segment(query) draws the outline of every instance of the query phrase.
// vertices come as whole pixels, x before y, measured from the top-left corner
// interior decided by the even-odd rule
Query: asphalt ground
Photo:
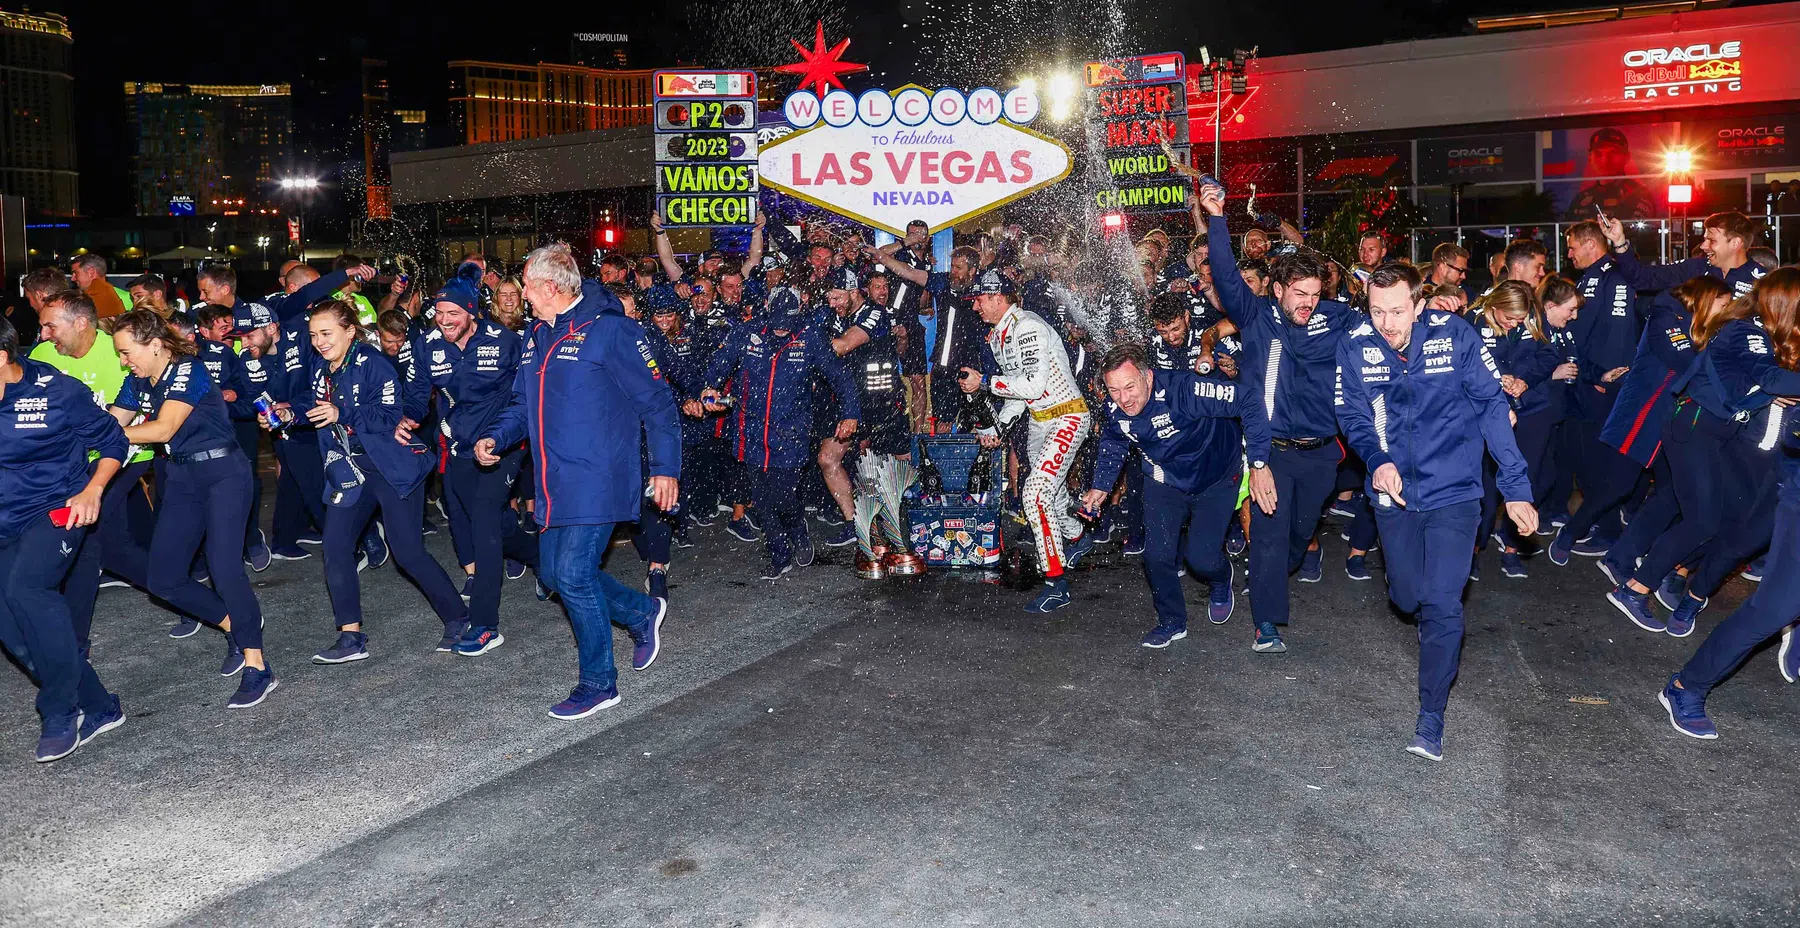
[[[910,581],[858,582],[842,549],[777,584],[756,580],[762,552],[708,528],[676,559],[665,653],[647,673],[631,673],[620,632],[623,704],[581,723],[544,716],[575,681],[573,640],[560,608],[535,601],[529,580],[506,585],[502,647],[477,659],[433,652],[440,626],[419,592],[390,566],[362,575],[373,660],[328,668],[306,661],[334,635],[318,558],[255,574],[280,687],[260,708],[227,712],[218,633],[168,640],[170,617],[133,590],[102,590],[93,645],[97,669],[128,709],[128,723],[54,765],[33,764],[33,688],[20,672],[0,668],[0,925],[596,925],[615,926],[1266,925],[1800,925],[1800,829],[1793,803],[1798,688],[1784,685],[1767,650],[1711,697],[1722,740],[1702,744],[1674,733],[1654,696],[1665,678],[1752,587],[1734,579],[1687,640],[1639,632],[1604,603],[1605,580],[1587,559],[1561,569],[1534,557],[1529,580],[1504,580],[1491,553],[1467,597],[1468,636],[1440,765],[1404,753],[1416,708],[1416,631],[1386,608],[1382,583],[1348,581],[1337,536],[1327,536],[1325,582],[1295,585],[1287,655],[1253,654],[1241,569],[1237,614],[1223,627],[1204,622],[1205,590],[1189,582],[1193,634],[1164,652],[1137,646],[1153,620],[1139,562],[1103,546],[1074,577],[1075,604],[1046,618],[1021,612],[1028,595],[947,571]],[[628,546],[614,548],[607,567],[634,584],[643,568]],[[443,533],[427,542],[447,567],[454,561]]]

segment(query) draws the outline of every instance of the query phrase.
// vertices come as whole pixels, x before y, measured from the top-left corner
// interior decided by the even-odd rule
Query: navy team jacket
[[[96,450],[101,457],[123,462],[128,447],[122,429],[108,411],[94,402],[93,393],[80,381],[44,363],[21,357],[22,380],[8,386],[0,403],[0,539],[11,539],[23,533],[48,513],[61,507],[86,486],[89,479],[88,450]]]
[[[736,457],[748,465],[766,470],[801,468],[809,459],[809,433],[813,419],[813,377],[826,379],[839,400],[839,419],[861,419],[860,398],[855,383],[821,332],[790,315],[779,321],[771,317],[735,327],[708,362],[706,384],[716,390],[735,375],[735,391],[741,416],[737,432]],[[800,331],[777,332],[777,326]]]
[[[1214,245],[1207,256],[1226,316],[1239,328],[1242,347],[1238,384],[1260,402],[1271,438],[1331,438],[1337,434],[1339,424],[1333,414],[1333,388],[1339,345],[1346,331],[1367,318],[1343,303],[1321,299],[1305,327],[1290,323],[1274,298],[1258,296],[1244,283],[1228,246],[1230,233],[1224,217],[1209,218],[1209,239]],[[1272,449],[1265,443],[1247,445],[1246,452],[1251,463],[1267,461]]]
[[[535,319],[528,329],[510,403],[486,435],[502,449],[527,439],[535,464],[536,517],[545,528],[637,520],[645,481],[643,450],[647,445],[649,476],[679,478],[681,465],[681,430],[674,396],[653,357],[641,325],[626,316],[616,296],[596,281],[586,280],[579,300],[550,323]]]
[[[408,444],[397,443],[394,433],[403,414],[401,377],[390,359],[376,348],[360,340],[352,343],[342,369],[334,372],[323,356],[314,355],[311,371],[314,402],[330,402],[338,408],[338,424],[345,426],[350,447],[342,447],[334,427],[320,429],[320,449],[330,474],[333,453],[346,455],[360,450],[402,498],[410,497],[423,483],[438,461],[434,449],[417,436]],[[304,417],[305,408],[295,408],[296,417]],[[326,500],[331,505],[332,488],[328,486]]]
[[[1336,409],[1344,433],[1372,476],[1379,467],[1392,462],[1400,472],[1406,510],[1427,511],[1483,497],[1483,453],[1491,455],[1498,465],[1497,486],[1507,502],[1533,499],[1525,461],[1516,446],[1497,369],[1474,328],[1455,314],[1427,310],[1414,325],[1406,355],[1397,354],[1367,321],[1353,329],[1339,346]],[[1382,498],[1370,481],[1366,491],[1372,501]]]
[[[1672,408],[1674,380],[1691,366],[1695,350],[1690,340],[1691,316],[1679,300],[1665,292],[1650,299],[1648,318],[1629,372],[1620,381],[1616,401],[1598,436],[1601,441],[1645,467],[1651,464],[1660,446],[1663,429]]]
[[[1137,415],[1128,415],[1115,402],[1107,401],[1107,423],[1101,436],[1092,487],[1108,490],[1115,485],[1131,446],[1136,445],[1142,453],[1144,474],[1149,478],[1186,494],[1205,490],[1228,476],[1235,480],[1242,467],[1241,445],[1244,428],[1256,433],[1267,428],[1254,409],[1255,398],[1233,383],[1201,377],[1189,371],[1156,369],[1152,373],[1151,397]],[[1268,442],[1267,434],[1253,434],[1250,440]]]
[[[524,342],[518,334],[496,323],[477,320],[465,347],[459,348],[434,327],[410,342],[410,363],[404,364],[404,415],[416,422],[426,422],[434,387],[437,392],[438,424],[446,439],[450,456],[472,458],[474,443],[486,433],[510,403]]]
[[[1576,284],[1583,300],[1579,313],[1568,327],[1575,340],[1578,370],[1575,414],[1585,421],[1604,422],[1609,414],[1620,388],[1620,382],[1605,383],[1602,377],[1610,370],[1631,365],[1635,357],[1642,321],[1636,309],[1634,288],[1614,257],[1610,256],[1594,262],[1585,269]]]

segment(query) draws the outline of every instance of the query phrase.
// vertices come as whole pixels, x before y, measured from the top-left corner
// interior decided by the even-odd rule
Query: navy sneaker
[[[1212,583],[1209,593],[1208,617],[1211,624],[1222,625],[1228,621],[1234,610],[1235,598],[1230,565],[1228,564],[1228,577],[1223,581]]]
[[[641,636],[633,635],[634,646],[632,657],[632,666],[634,671],[642,671],[647,669],[654,663],[660,652],[660,629],[667,615],[668,603],[666,599],[658,598],[657,603],[657,612],[649,624],[648,633]]]
[[[122,579],[110,578],[105,579],[98,585],[98,589],[117,588],[130,588],[132,585]]]
[[[81,713],[77,712],[72,715],[55,721],[45,720],[35,752],[35,761],[42,763],[52,762],[67,756],[75,751],[80,745],[79,728],[82,721]]]
[[[1609,553],[1612,542],[1591,536],[1576,542],[1569,549],[1570,553],[1580,556],[1603,558]]]
[[[78,729],[79,742],[85,744],[99,735],[117,728],[123,725],[125,718],[120,701],[116,695],[111,695],[109,708],[94,714],[83,713]]]
[[[743,518],[749,525],[752,530],[759,533],[763,530],[761,523],[760,516],[754,508],[747,509]]]
[[[1145,543],[1142,537],[1135,538],[1127,536],[1122,543],[1121,552],[1122,556],[1141,556],[1145,549]]]
[[[467,632],[471,624],[468,619],[445,624],[444,633],[437,646],[435,651],[448,653],[454,651],[457,644]]]
[[[814,515],[814,519],[827,526],[838,526],[846,523],[841,514],[834,506],[827,506],[817,511]]]
[[[645,587],[647,592],[652,598],[668,600],[668,591],[666,570],[661,568],[651,568],[648,572]]]
[[[1654,594],[1659,603],[1666,609],[1673,611],[1680,606],[1682,599],[1686,598],[1687,590],[1687,578],[1672,570],[1660,583]]]
[[[245,664],[242,650],[236,646],[228,632],[226,636],[227,649],[220,668],[220,675],[226,677],[234,676],[244,669]]]
[[[534,514],[530,512],[526,512],[521,519],[521,527],[527,534],[536,535],[542,531],[541,525],[535,520]]]
[[[473,574],[466,574],[464,583],[461,589],[460,594],[461,598],[466,605],[472,600],[473,587],[475,581]]]
[[[689,518],[692,524],[699,527],[711,527],[715,522],[717,515],[715,511],[704,511],[702,512],[696,512]]]
[[[297,561],[311,558],[311,553],[297,545],[283,545],[270,548],[272,559],[283,561]]]
[[[341,631],[334,645],[313,655],[312,662],[319,664],[339,664],[368,659],[370,655],[366,647],[367,635],[361,632]]]
[[[1264,621],[1255,623],[1255,634],[1252,647],[1253,651],[1259,653],[1284,653],[1287,649],[1285,644],[1275,624],[1271,622]]]
[[[1357,514],[1349,508],[1352,504],[1352,500],[1334,500],[1327,510],[1328,514],[1346,519],[1353,519],[1357,517]]]
[[[421,533],[422,537],[428,537],[437,534],[438,530],[428,515],[422,516],[421,527]]]
[[[1112,542],[1114,533],[1114,526],[1108,517],[1102,520],[1098,525],[1088,531],[1093,535],[1096,544],[1108,544]]]
[[[1406,749],[1407,752],[1437,762],[1442,761],[1442,746],[1443,720],[1442,713],[1428,712],[1421,711],[1415,726],[1415,737]]]
[[[1795,646],[1795,626],[1791,625],[1783,631],[1778,654],[1778,668],[1784,680],[1789,683],[1800,682],[1800,647]]]
[[[1610,555],[1597,561],[1597,567],[1607,578],[1610,584],[1615,587],[1623,585],[1629,578],[1631,572],[1615,564]]]
[[[534,578],[535,595],[538,601],[545,602],[549,600],[554,593],[544,584],[540,578]]]
[[[190,578],[195,582],[204,585],[210,583],[210,577],[209,568],[202,562],[200,565],[193,568],[190,573]]]
[[[1559,527],[1551,543],[1546,550],[1550,561],[1557,566],[1567,566],[1574,541],[1570,533],[1564,527]]]
[[[245,563],[254,572],[263,572],[271,565],[273,559],[272,552],[261,529],[253,529],[254,533],[246,547]]]
[[[759,540],[759,533],[747,517],[728,520],[726,527],[726,531],[735,538],[744,542],[755,542]]]
[[[610,686],[603,689],[585,684],[580,684],[572,691],[568,698],[552,707],[548,713],[550,717],[561,720],[570,721],[584,719],[596,713],[619,703],[621,698],[615,686]]]
[[[790,572],[793,568],[792,560],[786,559],[777,560],[772,559],[763,573],[761,579],[772,581],[778,580]]]
[[[829,547],[842,547],[857,543],[858,537],[854,523],[843,523],[838,529],[824,540],[824,544]]]
[[[488,652],[504,644],[505,639],[497,629],[471,626],[458,641],[454,647],[455,653],[466,656],[477,656]]]
[[[1166,648],[1174,641],[1183,639],[1188,636],[1185,628],[1171,628],[1159,624],[1144,636],[1140,643],[1142,647],[1152,649],[1161,649]]]
[[[370,558],[367,551],[363,550],[358,552],[357,572],[360,573],[366,570],[370,567]]]
[[[695,544],[690,538],[685,526],[681,526],[672,532],[670,541],[672,548],[679,549],[693,548]]]
[[[1469,569],[1469,582],[1479,581],[1480,577],[1479,568],[1479,559],[1480,551],[1472,553]]]
[[[1229,555],[1235,556],[1241,554],[1247,546],[1247,541],[1241,523],[1234,518],[1229,525],[1226,541],[1226,550]]]
[[[1322,548],[1315,548],[1306,552],[1296,577],[1299,582],[1316,583],[1322,581]]]
[[[379,522],[375,522],[375,534],[369,537],[364,547],[364,552],[368,555],[369,567],[378,569],[386,564],[390,555],[389,549],[385,539],[385,527]]]
[[[1525,567],[1522,556],[1517,552],[1502,552],[1501,556],[1502,574],[1509,578],[1527,578],[1529,575]]]
[[[1705,695],[1675,686],[1680,677],[1678,673],[1672,676],[1659,695],[1658,699],[1667,711],[1672,725],[1679,733],[1701,740],[1717,740],[1718,733],[1715,725],[1705,712]]]
[[[1763,578],[1763,573],[1767,558],[1766,553],[1748,565],[1741,573],[1743,578],[1752,582],[1761,582]]]
[[[1059,577],[1046,581],[1044,589],[1026,608],[1027,613],[1048,613],[1071,604],[1072,596],[1066,579]]]
[[[253,707],[261,703],[278,685],[271,668],[260,669],[246,668],[241,676],[239,687],[226,704],[227,709],[240,709]]]
[[[323,539],[321,532],[309,531],[302,531],[296,538],[297,542],[302,545],[318,546],[322,544]]]
[[[1354,581],[1366,581],[1371,580],[1372,576],[1366,567],[1366,555],[1352,555],[1347,558],[1345,566],[1345,574]]]
[[[1659,633],[1667,631],[1667,623],[1657,617],[1649,603],[1649,593],[1638,593],[1625,586],[1619,586],[1607,594],[1607,600],[1636,625],[1646,631]]]
[[[504,562],[505,579],[510,580],[518,580],[523,578],[527,572],[527,568],[524,563],[506,558]]]
[[[1698,614],[1707,606],[1709,599],[1697,599],[1685,593],[1667,621],[1666,630],[1669,635],[1679,638],[1687,637],[1693,632]]]
[[[803,568],[811,566],[814,561],[814,548],[809,534],[803,526],[791,539],[794,555],[793,561],[795,566]]]
[[[1073,539],[1065,539],[1063,559],[1066,568],[1074,568],[1088,554],[1093,550],[1095,543],[1089,533],[1085,532],[1080,537]]]
[[[190,637],[199,631],[200,623],[193,618],[183,616],[169,631],[167,636],[175,640]]]

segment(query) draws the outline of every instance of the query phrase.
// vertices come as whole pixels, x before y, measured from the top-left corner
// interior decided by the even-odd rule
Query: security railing
[[[1472,251],[1471,264],[1479,264],[1520,237],[1540,241],[1549,253],[1548,264],[1553,271],[1562,272],[1567,264],[1565,232],[1575,221],[1523,223],[1494,223],[1418,227],[1407,230],[1408,257],[1415,263],[1428,261],[1436,245],[1452,241]],[[1701,240],[1703,215],[1625,220],[1625,230],[1640,255],[1656,255],[1663,263],[1687,257],[1688,249]],[[1750,217],[1760,226],[1762,243],[1773,248],[1784,265],[1800,259],[1800,214],[1769,214]],[[1683,223],[1687,237],[1682,237]]]

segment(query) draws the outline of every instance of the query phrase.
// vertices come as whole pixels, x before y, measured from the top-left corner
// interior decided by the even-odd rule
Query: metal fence
[[[1567,263],[1565,232],[1574,222],[1539,222],[1415,227],[1407,232],[1409,257],[1414,263],[1429,261],[1433,249],[1442,242],[1455,242],[1470,250],[1472,267],[1481,267],[1491,255],[1502,252],[1510,242],[1523,237],[1541,242],[1549,253],[1549,267],[1561,273]],[[1627,220],[1624,229],[1640,255],[1657,255],[1660,261],[1669,262],[1687,257],[1689,248],[1701,240],[1703,216]],[[1751,217],[1761,225],[1762,243],[1772,247],[1785,265],[1800,258],[1800,214],[1771,214]]]

